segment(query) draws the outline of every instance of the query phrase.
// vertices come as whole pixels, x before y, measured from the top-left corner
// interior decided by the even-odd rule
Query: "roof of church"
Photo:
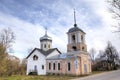
[[[52,60],[65,59],[69,59],[79,57],[81,56],[68,55],[66,53],[64,54],[60,54],[47,58],[47,60]]]
[[[36,50],[37,50],[45,56],[47,56],[53,52],[55,50],[57,50],[61,55],[61,53],[57,48],[53,48],[46,51],[43,50],[38,48],[36,48],[25,58],[27,58]]]
[[[80,31],[84,33],[86,33],[84,31],[76,26],[74,26],[74,27],[69,29],[68,32],[69,33],[73,32]]]
[[[88,53],[83,51],[70,51],[72,52],[68,52],[66,53],[60,54],[47,58],[47,60],[53,60],[66,59],[75,58],[80,57],[80,54],[83,54],[88,55]]]
[[[66,59],[79,57],[81,56],[77,56],[73,54],[67,53],[63,53],[65,54],[60,54],[47,58],[47,60],[55,60],[62,59]]]

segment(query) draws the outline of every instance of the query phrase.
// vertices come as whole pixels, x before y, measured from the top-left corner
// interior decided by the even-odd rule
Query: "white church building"
[[[47,35],[47,30],[44,36],[40,38],[40,43],[41,49],[37,48],[34,49],[27,57],[27,75],[34,74],[38,75],[55,74],[62,74],[75,75],[79,76],[78,75],[90,74],[91,72],[91,61],[89,56],[87,52],[87,46],[85,40],[85,34],[86,34],[83,30],[78,27],[76,23],[75,12],[74,13],[74,20],[75,22],[73,27],[69,29],[67,33],[68,37],[67,52],[68,53],[61,54],[61,52],[56,48],[52,48],[52,38]]]
[[[46,74],[46,59],[55,55],[61,54],[61,52],[56,48],[52,48],[52,38],[47,35],[47,31],[46,34],[42,37],[40,39],[40,44],[41,42],[40,46],[41,44],[41,49],[35,48],[27,57],[27,75],[30,74],[47,75]]]

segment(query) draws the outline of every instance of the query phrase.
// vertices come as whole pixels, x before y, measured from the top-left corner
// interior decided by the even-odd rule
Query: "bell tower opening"
[[[73,51],[77,51],[77,50],[76,46],[74,46],[72,47]]]
[[[81,35],[81,40],[83,43],[83,35]]]
[[[75,39],[75,35],[76,34],[72,35],[72,42],[75,43],[76,37]]]
[[[81,42],[85,43],[83,42],[85,42],[84,35],[81,35]]]
[[[86,50],[84,49],[86,48],[82,47],[82,51]]]

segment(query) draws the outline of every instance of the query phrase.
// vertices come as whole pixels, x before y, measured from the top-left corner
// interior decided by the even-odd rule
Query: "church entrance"
[[[37,65],[35,65],[34,68],[34,72],[37,72]]]
[[[84,64],[84,73],[87,74],[87,66],[88,65]]]

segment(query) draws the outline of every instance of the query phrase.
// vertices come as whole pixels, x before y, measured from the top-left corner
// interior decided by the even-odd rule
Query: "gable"
[[[27,59],[36,51],[40,52],[37,54],[42,54],[44,56],[48,56],[48,57],[53,55],[53,56],[58,54],[62,54],[61,53],[57,48],[53,48],[46,51],[45,51],[41,49],[36,48],[25,58]]]
[[[38,48],[36,48],[32,50],[31,53],[25,58],[27,59],[32,55],[34,54],[34,56],[36,52],[37,54],[35,55],[42,54],[43,56],[45,56],[36,49]]]
[[[45,59],[45,56],[42,54],[37,50],[36,50],[33,52],[32,53],[27,59],[31,61],[32,61],[34,56],[37,56],[38,57],[38,61],[39,60],[43,59],[41,60]]]
[[[54,51],[47,56],[47,58],[60,54],[61,54],[56,48]]]

